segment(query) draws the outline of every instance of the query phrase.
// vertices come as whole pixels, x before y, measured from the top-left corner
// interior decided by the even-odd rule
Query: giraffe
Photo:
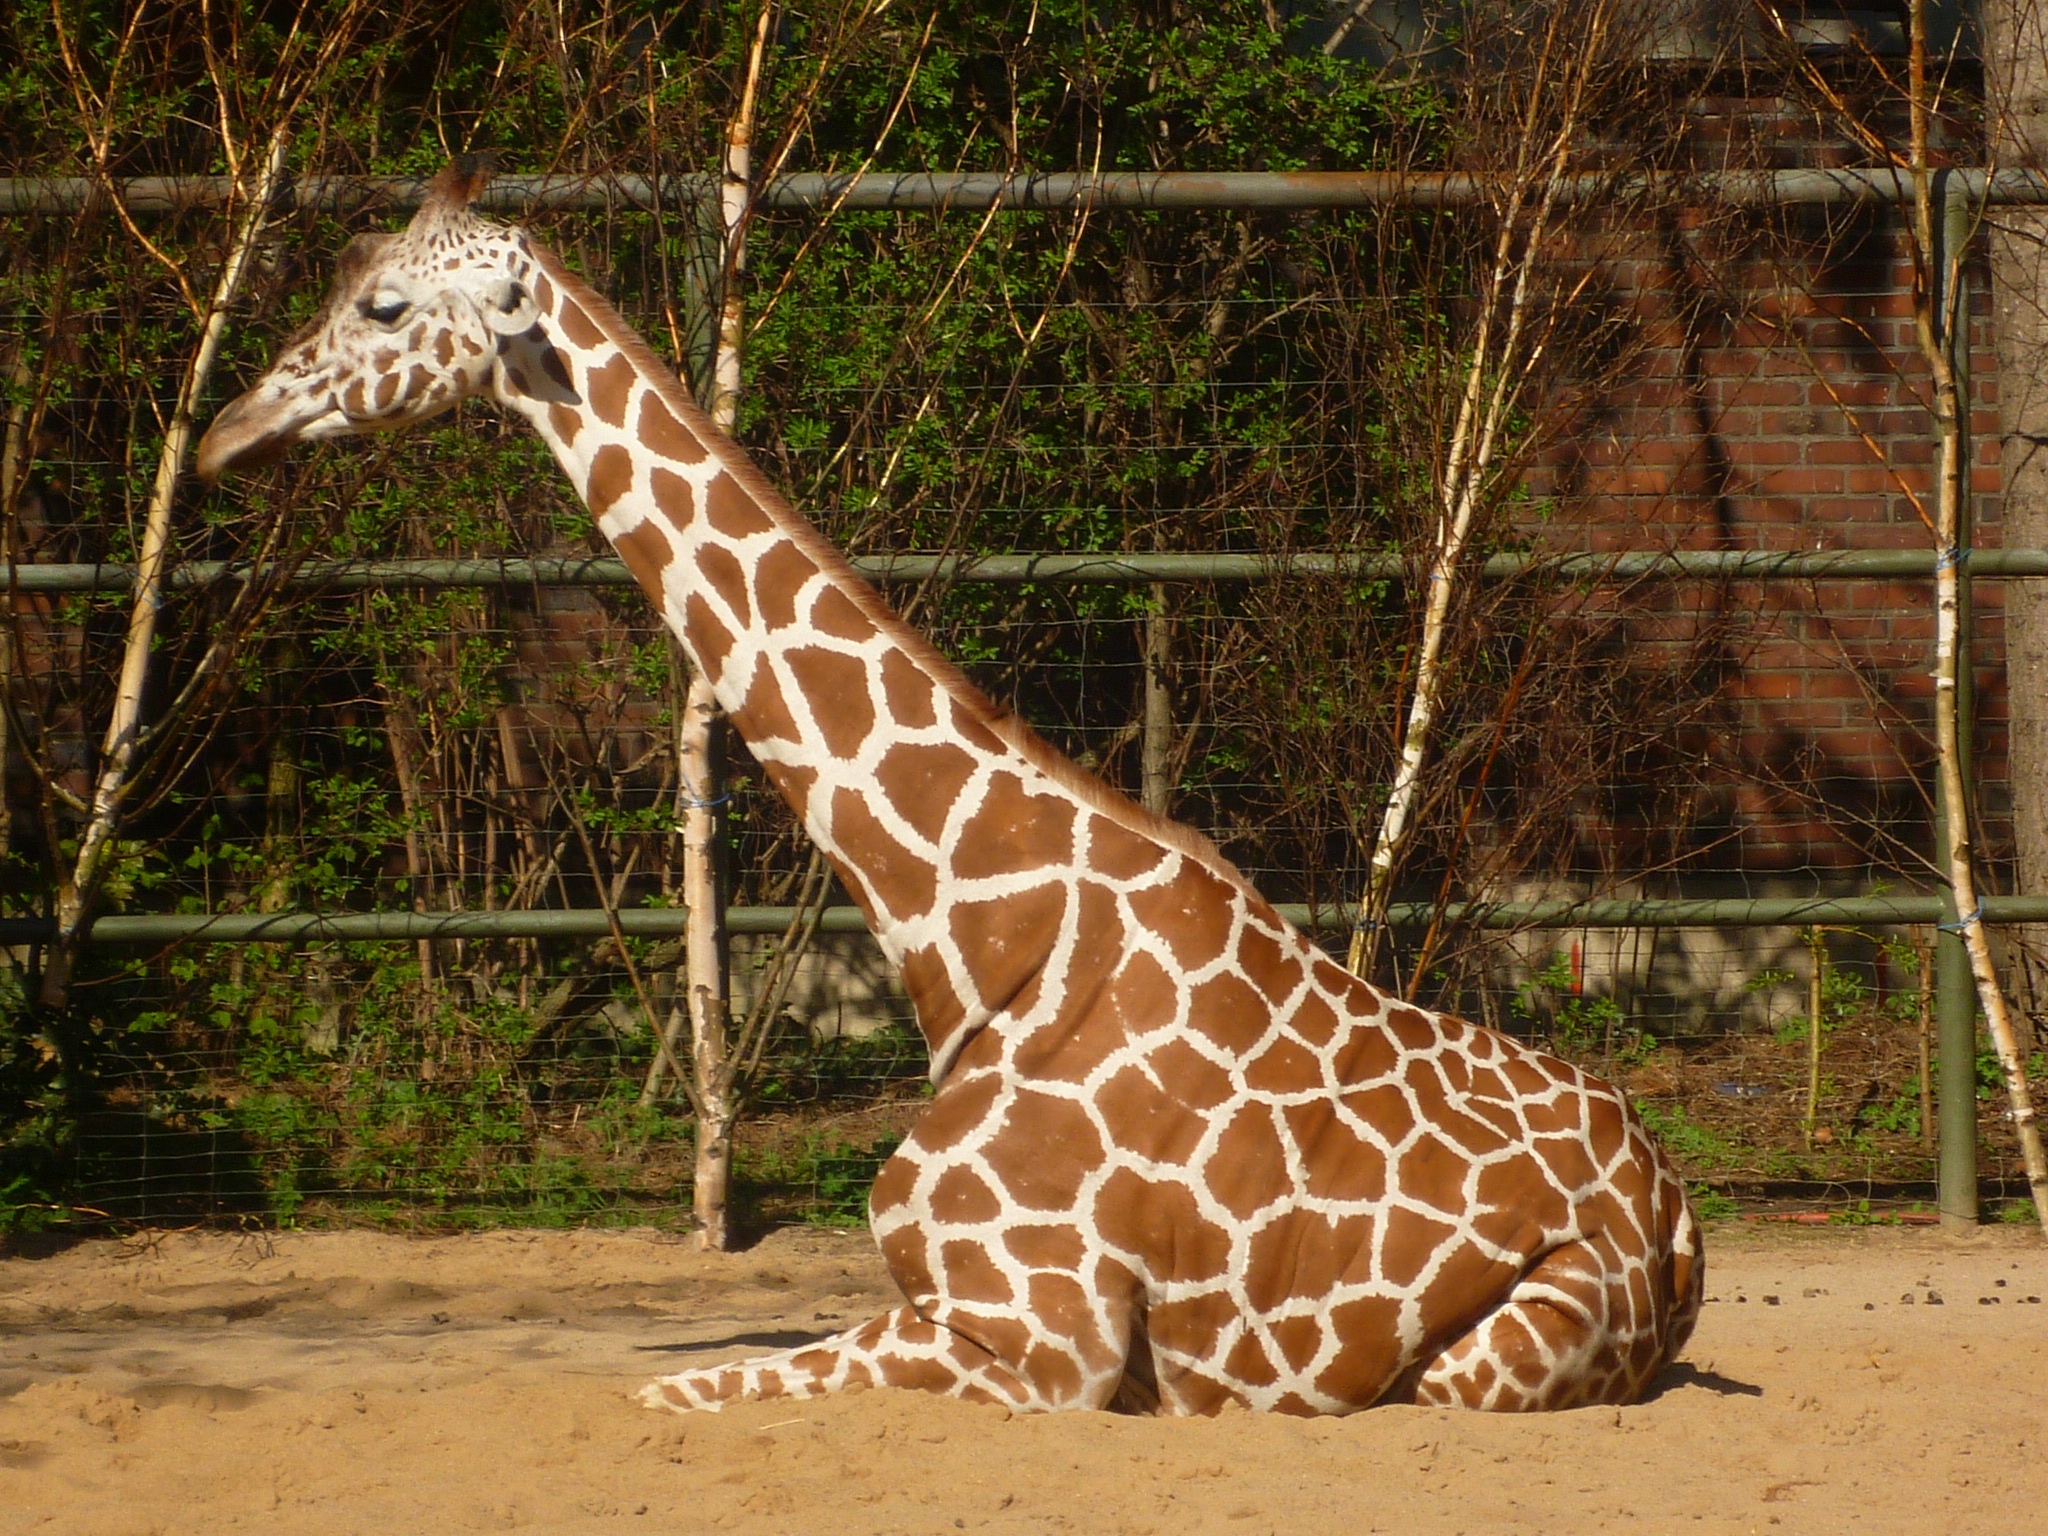
[[[207,481],[307,440],[404,427],[472,396],[492,400],[539,432],[764,769],[826,855],[901,977],[928,1045],[934,1098],[872,1189],[871,1227],[905,1302],[862,1326],[796,1349],[663,1377],[640,1392],[648,1406],[686,1410],[886,1384],[1037,1410],[1088,1408],[1208,1415],[1230,1403],[1293,1414],[1335,1414],[1393,1401],[1511,1411],[1636,1401],[1688,1338],[1700,1304],[1704,1256],[1682,1182],[1616,1087],[1503,1035],[1391,999],[1339,967],[1274,911],[1208,840],[1138,806],[1066,759],[989,699],[894,613],[701,410],[611,306],[530,235],[470,211],[490,171],[466,158],[440,172],[404,233],[358,236],[342,253],[323,313],[209,426],[196,465]]]

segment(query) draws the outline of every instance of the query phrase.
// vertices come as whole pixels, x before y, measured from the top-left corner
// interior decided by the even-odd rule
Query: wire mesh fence
[[[578,937],[102,947],[77,996],[89,1023],[96,1100],[75,1128],[66,1195],[76,1209],[136,1220],[211,1217],[432,1221],[680,1219],[690,1199],[691,1116],[671,1093],[647,1094],[679,955],[673,936],[628,939],[650,993],[635,992],[608,932]],[[127,850],[126,910],[201,913],[663,910],[675,903],[673,710],[681,680],[664,638],[629,591],[514,587],[434,592],[394,586],[293,599],[290,622],[215,730],[206,776],[166,796],[153,835]],[[1809,1081],[1811,951],[1794,928],[1452,928],[1417,975],[1427,920],[1405,927],[1393,963],[1405,989],[1623,1078],[1703,1183],[1748,1193],[1800,1183],[1915,1197],[1929,1176],[1924,926],[1842,926],[1830,937],[1822,1077]],[[855,1220],[874,1164],[910,1125],[925,1097],[923,1045],[878,951],[862,934],[823,934],[793,988],[749,1100],[737,1176],[757,1212]],[[1335,904],[1359,873],[1347,839],[1310,840],[1284,797],[1292,767],[1260,759],[1256,731],[1232,710],[1226,657],[1271,651],[1271,582],[1172,586],[1175,693],[1176,812],[1204,827],[1274,899]],[[1144,628],[1157,621],[1153,583],[1087,589],[1048,584],[955,590],[932,607],[980,680],[1080,761],[1133,788],[1142,718]],[[767,907],[789,901],[802,850],[778,800],[739,763],[732,778],[733,901]],[[1760,895],[1786,890],[1781,845],[1745,868],[1746,840],[1724,837],[1666,882],[1666,892]],[[743,1009],[779,932],[734,939],[735,1003]],[[1525,876],[1515,892],[1645,890],[1580,870],[1577,880]],[[1472,890],[1426,874],[1410,887],[1419,913]],[[2012,1154],[1989,1099],[1981,1126],[1996,1178]],[[1747,621],[1767,634],[1773,611],[1756,607]]]
[[[198,946],[102,967],[90,990],[96,1094],[72,1132],[64,1202],[73,1212],[122,1220],[394,1221],[412,1225],[688,1219],[693,1130],[686,1104],[641,1092],[655,1060],[648,1021],[617,988],[557,1017],[450,982],[428,992],[404,946]],[[1632,931],[1500,943],[1490,1011],[1495,1025],[1623,1082],[1709,1203],[1782,1199],[1900,1209],[1931,1198],[1933,1167],[1927,978],[1923,950],[1910,934],[1832,934],[1816,1033],[1793,945],[1758,944],[1748,958],[1713,934]],[[923,1046],[866,944],[824,947],[753,1080],[737,1143],[736,1184],[752,1219],[860,1220],[872,1170],[914,1122],[928,1094]],[[1739,1029],[1667,1017],[1656,993],[1627,989],[1661,941],[1749,1018]],[[1992,1193],[2023,1194],[2016,1151],[1996,1100],[1997,1068],[1986,1051],[1979,1058],[1981,1170]]]
[[[1390,277],[1387,215],[1347,211],[1298,220],[1215,211],[1063,214],[1002,227],[901,210],[762,217],[743,435],[782,485],[855,551],[1237,553],[1271,565],[1252,580],[982,584],[940,571],[888,591],[992,695],[1110,783],[1140,793],[1148,687],[1165,692],[1171,811],[1209,833],[1272,899],[1321,909],[1355,901],[1393,757],[1434,503],[1415,475],[1458,379],[1448,322],[1471,297],[1412,214]],[[1907,520],[1894,466],[1854,482],[1866,446],[1744,321],[1754,285],[1711,328],[1657,329],[1683,265],[1623,243],[1560,253],[1561,271],[1640,258],[1609,296],[1645,341],[1593,337],[1550,382],[1572,403],[1526,425],[1483,545],[1507,567],[1461,592],[1455,689],[1399,894],[1415,908],[1382,979],[1422,999],[1548,1044],[1629,1082],[1695,1178],[1728,1190],[1795,1184],[1912,1190],[1929,1177],[1924,933],[1896,923],[1830,935],[1827,964],[1795,928],[1502,930],[1448,916],[1461,905],[1546,896],[1747,897],[1927,887],[1926,586],[1919,581],[1767,581],[1725,572],[1681,580],[1596,558],[1616,546],[1657,554],[1711,524],[1716,550],[1899,549]],[[677,859],[679,657],[631,589],[530,580],[475,586],[287,582],[297,560],[589,558],[603,546],[540,448],[479,411],[374,449],[319,449],[243,493],[188,502],[181,559],[274,562],[279,577],[178,588],[157,667],[169,698],[224,632],[237,638],[119,848],[112,907],[189,914],[673,910]],[[64,1201],[125,1219],[217,1215],[472,1220],[663,1216],[688,1204],[690,1117],[655,1081],[656,1039],[676,988],[673,938],[584,935],[98,949],[77,990],[76,1061],[92,1093],[65,1108],[31,1068],[17,1124],[69,1114]],[[863,1178],[922,1102],[923,1050],[879,957],[855,936],[833,936],[813,955],[754,1084],[738,1174],[766,1205],[850,1218]],[[112,267],[70,295],[69,357],[8,530],[9,569],[130,559],[156,385],[183,366],[175,335],[139,316]],[[9,586],[8,917],[38,913],[89,785],[125,597]],[[702,357],[690,211],[555,211],[537,224],[687,370]],[[1830,389],[1868,385],[1891,457],[1915,464],[1927,433],[1893,362],[1819,327],[1898,295],[1897,241],[1866,222],[1801,249],[1836,280],[1808,343],[1829,349]],[[794,900],[807,852],[788,811],[738,758],[728,807],[733,903],[777,909]],[[310,207],[273,244],[274,281],[241,334],[245,371],[299,319],[340,226]],[[1983,626],[1980,786],[1992,859],[2006,857],[1996,627]],[[8,239],[55,262],[70,229],[21,213]],[[735,941],[735,1000],[779,938]],[[1301,552],[1371,557],[1359,570],[1290,568]],[[2010,1138],[1989,1106],[1980,1129],[1999,1178]],[[33,991],[34,946],[21,947],[2,986]],[[1673,380],[1689,380],[1690,418],[1664,408]],[[1407,284],[1428,277],[1441,311],[1421,313]],[[18,297],[24,332],[49,311]]]

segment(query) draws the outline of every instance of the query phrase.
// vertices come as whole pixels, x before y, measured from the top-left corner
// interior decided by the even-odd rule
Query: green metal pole
[[[629,937],[674,937],[685,931],[685,909],[626,908],[612,914],[593,908],[513,911],[169,914],[115,914],[97,917],[88,934],[93,944],[282,943],[413,941],[423,938],[603,938],[616,927]],[[1543,900],[1448,906],[1441,915],[1449,923],[1493,930],[1767,927],[1788,929],[1815,924],[1847,926],[1923,926],[1945,920],[1938,896],[1893,895],[1789,898]],[[2048,896],[1986,896],[1985,920],[1993,925],[2048,924]],[[1356,919],[1355,905],[1278,904],[1280,917],[1310,931],[1345,932]],[[729,932],[753,934],[782,934],[798,914],[794,908],[735,906],[725,912]],[[46,944],[54,934],[53,918],[0,916],[0,945]],[[1386,919],[1395,928],[1419,928],[1439,915],[1431,902],[1393,903]],[[827,907],[820,927],[834,933],[866,932],[865,920],[856,906]]]
[[[1409,574],[1399,554],[1302,552],[1287,554],[1006,554],[986,556],[899,554],[853,556],[855,570],[875,581],[921,581],[937,576],[972,584],[1138,585],[1189,582],[1249,582],[1338,576],[1401,581]],[[1488,555],[1474,570],[1492,580],[1532,575],[1561,580],[1713,579],[1898,581],[1931,578],[1936,558],[1933,550],[1690,551],[1615,552],[1559,556],[1512,551]],[[570,559],[305,561],[284,584],[333,592],[397,586],[491,588],[541,586],[631,587],[635,580],[622,560],[603,556]],[[132,565],[57,563],[0,565],[0,602],[19,592],[127,592],[135,585]],[[1978,550],[1970,562],[1974,578],[2048,578],[2048,549]],[[250,567],[195,560],[176,567],[167,584],[179,590],[253,578]]]
[[[1938,1078],[1938,1207],[1943,1228],[1968,1231],[1978,1224],[1976,1056],[1978,1002],[1967,950],[1961,935],[1947,926],[1937,933],[1935,965]],[[1954,267],[1959,293],[1937,292],[1937,314],[1955,318],[1946,339],[1959,388],[1959,418],[1947,428],[1961,435],[1960,454],[1964,466],[1958,511],[1958,548],[1967,556],[1972,535],[1969,472],[1968,294],[1966,269],[1959,261]],[[1958,567],[1957,666],[1956,699],[1961,782],[1973,783],[1974,697],[1974,655],[1969,564],[1966,557]],[[1966,189],[1958,178],[1943,174],[1942,252],[1937,253],[1933,269],[1944,277],[1950,272],[1949,253],[1961,251],[1969,237],[1971,211]],[[1937,848],[1946,851],[1952,827],[1969,828],[1969,805],[1949,805],[1944,794],[1938,797],[1936,828]],[[1952,893],[1943,892],[1943,925],[1955,925],[1960,917]]]

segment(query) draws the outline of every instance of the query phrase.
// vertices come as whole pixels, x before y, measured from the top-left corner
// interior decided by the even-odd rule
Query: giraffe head
[[[478,218],[468,210],[492,173],[479,158],[464,155],[438,173],[410,226],[401,234],[359,234],[341,253],[332,287],[319,317],[289,342],[263,377],[216,416],[197,450],[196,473],[210,484],[229,470],[267,462],[302,441],[403,427],[435,415],[470,395],[502,395],[504,358],[535,325],[539,316],[531,281],[533,262],[520,231]]]

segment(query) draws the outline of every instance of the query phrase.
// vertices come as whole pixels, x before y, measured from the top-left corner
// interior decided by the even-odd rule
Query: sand
[[[865,1234],[783,1230],[742,1255],[706,1255],[655,1232],[513,1232],[431,1239],[366,1232],[174,1235],[13,1248],[0,1257],[0,1530],[124,1536],[252,1530],[275,1533],[726,1531],[748,1533],[1103,1532],[1162,1533],[1627,1531],[2007,1533],[2048,1530],[2048,1300],[2048,1254],[2030,1232],[1992,1230],[1958,1241],[1924,1229],[1775,1229],[1734,1221],[1710,1229],[1710,1300],[1691,1349],[1647,1404],[1508,1420],[1400,1407],[1314,1422],[1232,1413],[1204,1422],[1079,1414],[1033,1417],[880,1390],[818,1402],[745,1404],[720,1415],[664,1416],[631,1405],[626,1393],[655,1373],[818,1336],[877,1311],[894,1294]]]

